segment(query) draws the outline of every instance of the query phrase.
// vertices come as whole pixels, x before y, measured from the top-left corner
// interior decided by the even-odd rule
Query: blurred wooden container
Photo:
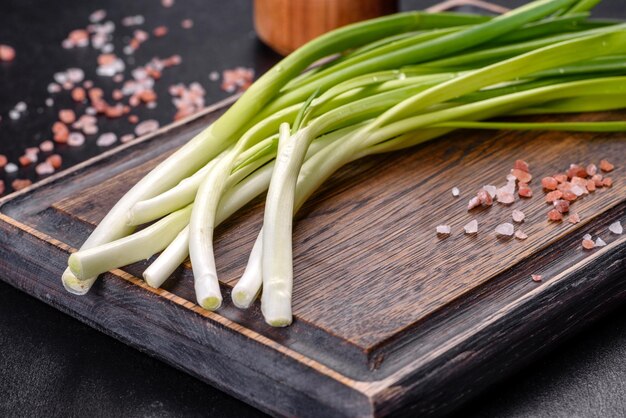
[[[286,55],[313,38],[338,27],[354,22],[368,19],[396,12],[398,7],[396,0],[254,0],[254,22],[256,31],[261,40],[282,55]]]

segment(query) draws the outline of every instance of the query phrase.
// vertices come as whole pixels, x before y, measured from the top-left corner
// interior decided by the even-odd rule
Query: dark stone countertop
[[[96,51],[90,48],[82,50],[64,50],[59,45],[70,30],[86,26],[89,13],[100,8],[107,10],[110,18],[118,23],[123,16],[140,14],[145,16],[144,29],[166,24],[171,32],[163,38],[149,40],[134,56],[137,63],[144,63],[154,56],[166,57],[177,52],[183,59],[182,65],[165,72],[155,87],[160,99],[157,109],[139,111],[141,118],[154,118],[165,124],[172,120],[175,110],[167,93],[167,86],[179,82],[200,82],[207,91],[207,104],[229,96],[208,78],[208,73],[242,65],[264,72],[278,57],[255,38],[251,21],[251,0],[210,1],[180,0],[171,8],[164,8],[155,0],[104,0],[85,2],[66,0],[4,0],[0,6],[0,42],[16,47],[18,58],[10,65],[0,64],[0,152],[14,161],[26,148],[46,139],[61,101],[52,108],[45,107],[46,88],[54,73],[75,66],[85,68],[89,77],[94,79]],[[0,416],[76,416],[129,417],[204,416],[239,417],[264,415],[244,403],[111,338],[0,282]],[[567,341],[528,367],[489,389],[458,412],[458,417],[570,417],[626,417],[626,309],[622,308]],[[80,148],[59,148],[67,167],[102,151],[91,142]],[[604,0],[597,10],[599,16],[626,18],[623,0]],[[25,101],[29,107],[26,117],[16,122],[9,121],[7,113],[18,101]],[[111,121],[106,129],[122,135],[132,129],[123,121]],[[429,7],[434,1],[404,0],[403,8]],[[191,17],[195,24],[191,30],[181,29],[180,21]],[[31,169],[21,171],[18,176],[36,179]],[[502,0],[501,4],[511,6],[522,4],[521,0]],[[118,27],[116,34],[131,33],[127,28]],[[117,48],[121,49],[124,36],[118,36]],[[105,90],[113,86],[104,82]]]

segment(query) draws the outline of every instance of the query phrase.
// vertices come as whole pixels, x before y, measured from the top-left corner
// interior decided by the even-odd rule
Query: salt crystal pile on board
[[[474,234],[478,232],[478,224],[477,220],[472,220],[464,226],[465,233],[468,234]]]
[[[446,225],[438,225],[436,228],[436,230],[437,234],[444,235],[449,235],[451,231],[451,230],[450,226]]]
[[[621,235],[623,232],[623,228],[620,221],[616,221],[609,226],[608,230],[614,234]]]
[[[505,223],[498,225],[495,229],[496,234],[502,236],[506,236],[511,237],[514,233],[514,226],[510,223]]]

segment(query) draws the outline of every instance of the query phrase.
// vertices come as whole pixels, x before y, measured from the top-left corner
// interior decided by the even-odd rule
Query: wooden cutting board
[[[190,266],[180,268],[161,290],[149,288],[140,278],[145,262],[103,275],[87,296],[70,295],[59,282],[69,253],[77,249],[104,214],[131,185],[159,161],[217,117],[229,103],[217,104],[190,120],[171,125],[0,200],[0,276],[10,284],[104,332],[201,379],[271,414],[285,416],[332,416],[437,415],[450,410],[626,299],[626,235],[611,235],[606,227],[616,220],[626,221],[626,134],[460,131],[414,149],[362,160],[339,171],[299,212],[294,231],[295,284],[294,297],[295,323],[290,327],[278,330],[264,325],[258,304],[248,311],[237,310],[230,301],[229,290],[241,273],[262,219],[263,198],[257,199],[219,228],[216,238],[217,260],[226,303],[218,312],[205,311],[195,303]],[[613,187],[596,191],[571,205],[582,218],[581,224],[548,223],[539,178],[565,170],[571,162],[597,162],[606,157],[615,164]],[[531,165],[535,197],[468,213],[465,209],[469,198],[484,184],[501,184],[516,158],[526,159]],[[497,224],[510,221],[514,207],[527,213],[522,228],[529,236],[527,240],[497,239],[493,230]],[[602,237],[609,245],[589,251],[580,248],[583,234]],[[624,119],[624,113],[605,113],[566,117],[577,120]],[[480,225],[478,236],[463,236],[462,226],[475,217]],[[453,234],[444,240],[436,237],[435,226],[442,223],[452,225]],[[542,283],[531,282],[530,274],[543,274]],[[461,188],[461,198],[452,197],[451,187]]]

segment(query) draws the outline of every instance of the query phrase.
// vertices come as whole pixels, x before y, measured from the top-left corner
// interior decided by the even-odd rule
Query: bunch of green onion
[[[343,27],[309,42],[269,70],[220,118],[139,181],[104,218],[78,252],[71,255],[62,280],[68,292],[85,294],[101,273],[160,254],[143,273],[149,286],[159,287],[188,256],[191,260],[198,304],[213,311],[223,304],[212,245],[215,227],[260,194],[267,191],[263,224],[243,275],[231,292],[235,306],[246,309],[261,294],[261,308],[267,324],[284,327],[292,322],[291,304],[293,283],[292,244],[292,217],[315,190],[339,168],[365,156],[408,148],[443,135],[458,128],[593,131],[626,131],[626,122],[489,122],[492,117],[611,110],[626,107],[626,23],[589,18],[589,9],[600,0],[538,0],[496,18],[456,13],[400,13]],[[138,225],[150,224],[136,232]]]

